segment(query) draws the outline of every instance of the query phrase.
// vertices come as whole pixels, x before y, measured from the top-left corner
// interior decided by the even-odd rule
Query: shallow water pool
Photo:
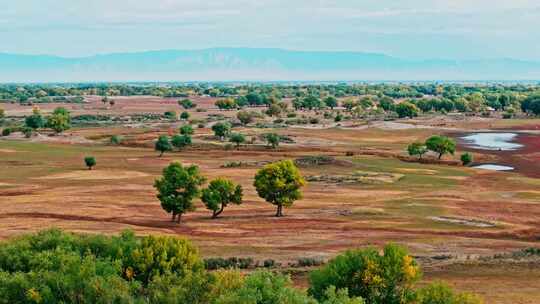
[[[475,166],[472,168],[480,169],[496,171],[510,171],[514,170],[514,168],[510,166],[499,165],[493,164],[484,164],[482,165]]]
[[[513,141],[517,135],[516,133],[474,133],[461,138],[466,141],[467,145],[472,148],[487,150],[491,150],[510,151],[517,150],[523,147],[523,145],[513,142]]]

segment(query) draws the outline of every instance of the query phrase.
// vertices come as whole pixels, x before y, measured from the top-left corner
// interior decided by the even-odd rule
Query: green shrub
[[[352,297],[361,297],[369,304],[381,303],[396,304],[402,303],[413,295],[412,284],[420,278],[420,270],[418,266],[405,249],[399,246],[390,244],[385,247],[382,256],[375,248],[353,250],[349,250],[331,260],[323,267],[310,273],[309,280],[310,284],[309,293],[317,299],[322,301],[325,297],[325,291],[331,286],[335,286],[338,290],[347,288]]]
[[[473,162],[473,158],[472,154],[471,154],[467,152],[467,153],[462,154],[460,158],[464,166],[468,165]]]
[[[416,301],[413,303],[422,304],[481,304],[483,303],[482,299],[475,295],[468,293],[456,293],[447,285],[443,283],[439,282],[435,282],[417,291],[416,296]]]

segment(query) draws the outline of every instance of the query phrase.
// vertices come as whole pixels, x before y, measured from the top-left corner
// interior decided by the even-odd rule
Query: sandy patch
[[[149,176],[150,175],[142,172],[132,171],[110,170],[82,170],[78,171],[74,171],[65,173],[55,174],[47,176],[36,178],[37,179],[62,179],[85,180],[91,180],[112,179],[110,180],[119,179],[125,179],[143,177]]]
[[[490,228],[495,227],[495,224],[486,221],[471,219],[460,218],[454,217],[446,217],[443,216],[439,217],[430,217],[428,218],[435,221],[469,226],[484,228]]]
[[[14,153],[18,152],[18,151],[10,149],[0,149],[0,153]]]

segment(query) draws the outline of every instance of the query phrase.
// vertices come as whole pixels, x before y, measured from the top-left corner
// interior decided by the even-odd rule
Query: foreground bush
[[[52,229],[0,243],[0,303],[132,303],[253,304],[390,304],[482,304],[481,300],[472,294],[464,293],[454,293],[447,285],[436,283],[415,291],[411,286],[419,277],[419,268],[403,248],[393,245],[386,246],[382,256],[375,249],[352,250],[331,260],[329,264],[311,274],[309,294],[300,289],[294,288],[289,277],[269,270],[258,271],[245,275],[234,269],[210,271],[205,270],[205,264],[200,258],[197,250],[187,239],[159,236],[136,237],[132,232],[124,232],[120,236],[78,235]],[[253,264],[252,260],[230,259],[230,267]],[[217,269],[221,261],[216,260],[213,266]]]
[[[312,272],[309,279],[310,283],[309,294],[320,300],[325,299],[325,292],[329,287],[334,286],[339,289],[347,288],[351,296],[364,298],[367,303],[383,303],[387,304],[404,303],[413,297],[413,285],[420,277],[420,269],[404,248],[394,245],[387,245],[382,255],[375,249],[351,250],[329,261],[327,265],[318,270]]]

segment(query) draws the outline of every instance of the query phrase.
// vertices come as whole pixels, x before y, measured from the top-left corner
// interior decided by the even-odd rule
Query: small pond
[[[481,149],[485,150],[508,151],[512,151],[517,150],[523,147],[523,145],[513,142],[517,135],[516,133],[475,133],[462,137],[462,138],[470,148]]]
[[[509,166],[500,165],[492,164],[483,164],[481,165],[475,166],[472,168],[480,169],[496,171],[510,171],[514,170],[514,168]]]

